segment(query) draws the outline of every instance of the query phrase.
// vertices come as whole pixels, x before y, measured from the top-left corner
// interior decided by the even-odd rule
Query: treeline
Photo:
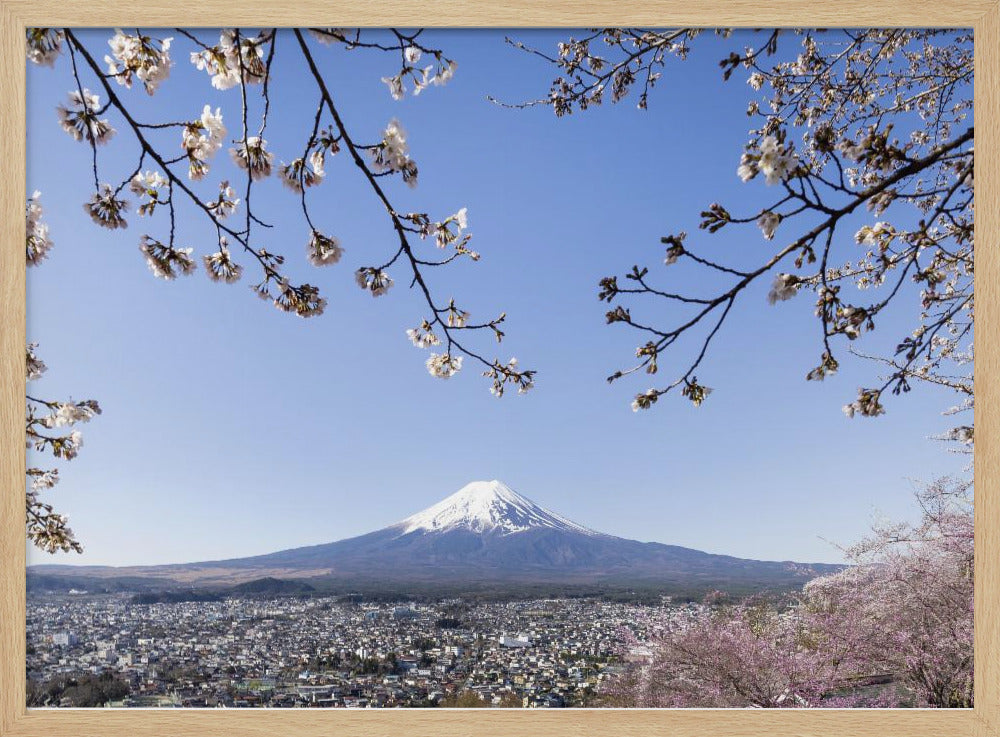
[[[103,673],[99,675],[87,674],[64,676],[57,676],[43,683],[39,683],[29,679],[27,683],[27,706],[32,707],[61,706],[82,707],[100,707],[114,701],[119,701],[128,696],[130,689],[126,682],[112,673]]]

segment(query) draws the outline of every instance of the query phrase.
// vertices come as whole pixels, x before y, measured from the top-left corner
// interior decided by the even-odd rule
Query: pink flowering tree
[[[430,351],[425,365],[430,375],[447,380],[469,361],[478,364],[496,397],[513,388],[522,394],[534,386],[535,371],[487,354],[480,339],[502,342],[505,312],[474,319],[458,300],[435,292],[427,273],[461,259],[478,261],[481,255],[472,248],[467,209],[459,206],[444,213],[413,211],[395,200],[386,182],[395,177],[414,189],[420,173],[405,128],[396,118],[358,131],[347,128],[327,70],[343,62],[337,53],[378,53],[387,59],[388,76],[373,80],[373,89],[397,99],[447,84],[458,67],[442,50],[424,44],[420,31],[379,33],[335,28],[196,31],[176,29],[170,37],[116,29],[103,44],[89,44],[73,29],[31,28],[26,31],[27,61],[44,66],[64,65],[71,71],[73,83],[57,110],[58,123],[68,135],[91,151],[90,198],[81,203],[96,225],[111,230],[138,227],[136,245],[154,277],[172,281],[202,270],[210,280],[228,285],[245,279],[258,297],[278,310],[305,318],[321,316],[328,302],[316,284],[293,282],[283,269],[291,254],[279,253],[268,244],[284,241],[255,209],[262,181],[277,177],[288,190],[291,204],[299,209],[309,236],[300,244],[301,257],[317,269],[335,268],[353,246],[317,226],[313,214],[330,178],[352,179],[381,205],[395,245],[383,254],[357,246],[352,282],[375,299],[387,294],[400,278],[417,294],[417,315],[405,335],[418,348]],[[280,112],[270,105],[271,69],[278,56],[296,57],[315,105],[300,143],[287,151],[274,151],[266,138],[268,123]],[[70,461],[82,442],[78,430],[60,436],[47,431],[86,421],[100,411],[96,402],[57,402],[28,396],[27,422],[28,445]],[[170,71],[179,62],[205,73],[205,86],[229,92],[228,106],[179,111],[173,120],[148,120],[141,113],[140,98],[157,94],[170,85]],[[57,472],[30,468],[26,503],[28,538],[45,550],[81,550],[65,520],[39,497],[58,480]],[[43,262],[52,245],[36,193],[26,207],[26,253],[29,266]],[[100,154],[109,146],[127,147],[135,157],[129,172],[114,171]],[[227,153],[240,171],[240,182],[214,176],[213,161]],[[198,218],[215,233],[213,243],[192,243],[187,225]],[[28,379],[36,378],[44,366],[28,347]]]
[[[744,602],[706,607],[694,618],[673,619],[643,646],[632,648],[630,662],[621,675],[604,685],[603,695],[608,705],[660,708],[789,708],[813,704],[834,683],[838,667],[825,661],[819,653],[808,646],[808,635],[794,610],[779,611],[767,602],[750,600]]]
[[[740,36],[742,43],[719,62],[724,80],[745,79],[749,136],[742,152],[734,152],[733,173],[766,204],[743,211],[709,199],[693,224],[708,235],[745,228],[737,249],[728,255],[706,237],[691,238],[681,227],[663,238],[660,266],[634,265],[622,274],[601,279],[598,297],[608,303],[607,323],[626,326],[640,336],[634,362],[609,376],[611,383],[638,372],[656,376],[666,354],[672,357],[670,377],[634,397],[633,410],[647,409],[674,389],[698,406],[712,390],[695,376],[709,370],[705,360],[726,322],[756,284],[771,282],[767,300],[772,306],[791,300],[816,313],[819,356],[804,373],[807,380],[822,380],[836,373],[844,347],[876,361],[882,372],[843,406],[848,417],[882,415],[886,395],[906,393],[915,380],[945,387],[960,396],[954,413],[972,411],[974,132],[972,121],[973,44],[970,32],[932,29],[854,29],[839,31],[760,31]],[[703,29],[646,30],[605,28],[567,39],[551,52],[508,41],[544,60],[557,74],[546,97],[516,106],[549,105],[558,117],[584,111],[609,99],[615,104],[632,98],[642,110],[651,104],[665,68],[687,58]],[[906,302],[914,319],[909,333],[893,336],[888,352],[865,353],[854,348],[862,337],[876,330],[888,306]],[[951,429],[949,438],[972,444],[972,420]],[[696,289],[676,266],[681,262],[703,273]],[[690,356],[673,356],[682,346],[693,346]],[[718,30],[715,35],[729,40],[732,31]]]
[[[922,513],[919,523],[878,524],[869,537],[846,551],[852,564],[841,572],[811,580],[795,600],[779,605],[760,600],[704,607],[696,616],[670,617],[642,643],[631,634],[624,636],[625,671],[604,685],[604,696],[610,705],[652,707],[804,707],[885,706],[969,707],[973,698],[973,519],[969,485],[942,479],[917,494]]]
[[[839,573],[810,581],[804,589],[802,615],[817,638],[815,646],[832,660],[838,660],[861,678],[882,671],[894,674],[918,706],[965,707],[973,705],[973,514],[970,484],[941,479],[917,494],[923,516],[918,524],[884,524],[876,526],[871,536],[846,551],[853,565]]]

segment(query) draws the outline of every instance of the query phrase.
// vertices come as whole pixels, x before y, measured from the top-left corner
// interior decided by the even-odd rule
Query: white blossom
[[[887,242],[895,236],[896,232],[894,227],[888,223],[879,221],[873,226],[864,226],[855,233],[855,239],[856,243],[868,246],[876,246],[883,242]]]
[[[182,131],[182,145],[189,159],[189,178],[193,180],[201,180],[208,172],[207,161],[213,157],[222,145],[227,132],[222,120],[222,114],[219,108],[213,113],[209,105],[205,105],[199,120],[188,123]]]
[[[392,287],[394,283],[390,276],[384,271],[370,267],[361,267],[355,273],[356,282],[361,289],[368,291],[375,297],[384,295]]]
[[[448,311],[447,323],[449,327],[464,328],[470,315],[467,311],[458,310],[452,306],[451,306]]]
[[[441,354],[431,353],[426,362],[426,367],[431,375],[438,378],[447,379],[454,375],[461,369],[463,360],[461,356],[452,357],[449,353]]]
[[[784,301],[790,299],[796,295],[800,281],[797,276],[790,274],[780,273],[777,274],[767,297],[768,302],[772,305],[779,301]]]
[[[405,89],[400,75],[396,75],[391,77],[382,77],[380,80],[388,86],[391,97],[395,100],[401,100],[405,94]]]
[[[294,287],[290,284],[287,278],[282,278],[278,284],[279,292],[278,296],[274,298],[273,303],[278,309],[287,312],[295,312],[299,317],[307,318],[322,314],[327,304],[327,300],[319,296],[319,292],[316,287],[306,284]]]
[[[84,204],[84,209],[96,224],[109,229],[127,228],[127,221],[122,217],[128,206],[127,201],[119,199],[109,185],[104,184],[98,192],[94,194],[89,202]]]
[[[342,28],[320,28],[314,29],[310,28],[309,32],[316,40],[325,45],[329,45],[336,42],[346,39],[346,30]]]
[[[766,240],[772,240],[776,230],[781,220],[781,216],[771,211],[767,211],[760,215],[757,222]]]
[[[172,39],[166,38],[159,42],[158,49],[153,40],[147,37],[126,34],[120,29],[116,29],[116,33],[108,43],[112,51],[112,56],[105,56],[108,74],[114,77],[121,85],[131,89],[133,75],[142,82],[148,94],[154,94],[159,84],[168,77],[172,63],[168,53]]]
[[[427,348],[441,344],[440,339],[434,334],[429,323],[425,320],[419,328],[408,329],[406,333],[413,345],[419,348]]]
[[[191,255],[193,248],[177,249],[161,242],[147,235],[142,235],[140,242],[139,249],[145,257],[148,267],[155,276],[167,280],[172,280],[179,274],[190,275],[196,270],[196,265]]]
[[[858,397],[853,403],[842,406],[843,411],[848,418],[852,418],[857,414],[866,417],[875,417],[885,413],[884,408],[880,402],[880,392],[873,390],[869,390],[862,388],[858,388]]]
[[[39,491],[52,488],[59,482],[58,469],[51,469],[34,476],[32,480],[32,490]]]
[[[741,155],[741,163],[737,171],[739,178],[745,183],[757,175],[758,171],[755,160],[747,152]]]
[[[760,145],[761,154],[757,164],[760,172],[764,174],[766,184],[770,185],[779,183],[788,177],[795,165],[795,158],[778,140],[775,136],[768,135],[764,138]]]
[[[212,86],[220,90],[226,90],[240,84],[242,70],[242,80],[247,83],[261,83],[266,75],[266,69],[263,58],[263,44],[268,38],[262,34],[254,38],[241,37],[238,50],[236,42],[236,32],[232,28],[221,31],[219,45],[197,52],[192,52],[190,59],[197,69],[206,71],[212,78]]]
[[[229,150],[233,160],[240,169],[249,170],[251,179],[255,181],[265,178],[270,175],[272,162],[274,157],[272,153],[266,150],[267,142],[264,138],[253,136],[237,143],[239,144]]]
[[[647,392],[636,395],[631,405],[633,412],[637,412],[641,409],[648,409],[659,399],[659,392],[655,389],[649,389]]]
[[[58,457],[68,460],[74,459],[78,454],[83,445],[83,441],[82,434],[78,431],[72,431],[69,436],[62,438],[58,444],[53,447],[53,453]]]
[[[221,281],[229,284],[234,283],[242,277],[243,267],[235,263],[232,259],[228,248],[224,237],[220,242],[220,251],[202,257],[207,274],[211,280],[217,282]]]
[[[313,266],[322,266],[338,263],[342,257],[344,252],[338,238],[326,236],[314,229],[307,245],[307,258]]]
[[[207,209],[218,219],[225,219],[234,213],[238,206],[240,201],[227,179],[223,180],[219,186],[219,194],[218,199],[205,203]]]
[[[392,119],[384,130],[382,142],[371,150],[373,168],[376,173],[393,172],[401,173],[405,182],[412,187],[416,187],[417,177],[417,167],[408,154],[407,134],[397,119]]]
[[[39,202],[41,193],[36,190],[26,202],[26,262],[29,267],[37,265],[46,258],[53,244],[49,236],[48,225],[40,221],[44,210]]]
[[[167,184],[167,179],[158,172],[146,171],[145,173],[139,172],[134,176],[130,182],[130,190],[137,195],[144,195],[149,194],[155,196],[155,191]]]
[[[62,128],[77,141],[86,140],[90,143],[99,145],[107,143],[116,132],[107,119],[100,119],[96,116],[101,107],[99,96],[85,89],[81,93],[78,89],[69,92],[70,107],[60,104],[57,108]]]
[[[33,63],[44,66],[53,67],[56,59],[60,55],[64,34],[61,30],[49,28],[26,28],[27,59]]]
[[[449,61],[447,65],[440,70],[435,76],[432,81],[434,85],[440,86],[444,85],[453,78],[455,72],[457,67],[457,63],[453,61]]]
[[[300,193],[306,188],[318,185],[325,178],[325,159],[323,150],[316,150],[309,155],[307,161],[299,157],[288,164],[282,164],[279,171],[279,175],[283,184],[293,191]]]
[[[34,352],[37,347],[37,343],[31,343],[26,346],[26,380],[31,381],[40,378],[45,372],[48,369],[44,362]]]
[[[421,50],[413,45],[404,49],[404,58],[408,64],[415,64],[421,59]]]
[[[168,180],[158,172],[148,171],[144,173],[138,171],[129,184],[130,191],[137,196],[147,198],[146,202],[141,203],[137,210],[140,216],[151,214],[154,210],[156,205],[160,204],[159,195],[159,190],[168,184]]]
[[[66,426],[70,426],[78,422],[87,422],[94,416],[102,413],[99,406],[95,401],[92,400],[78,404],[72,402],[62,403],[58,406],[55,413],[43,419],[43,424],[48,428]]]

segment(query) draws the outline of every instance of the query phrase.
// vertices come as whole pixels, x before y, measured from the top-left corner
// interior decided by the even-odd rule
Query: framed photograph
[[[1000,733],[1000,582],[990,562],[1000,557],[995,357],[1000,263],[993,247],[975,257],[974,239],[998,240],[997,202],[1000,182],[1000,3],[794,3],[757,7],[716,3],[395,4],[149,3],[125,8],[89,1],[0,1],[0,163],[3,504],[0,579],[0,735],[526,734],[993,735]]]

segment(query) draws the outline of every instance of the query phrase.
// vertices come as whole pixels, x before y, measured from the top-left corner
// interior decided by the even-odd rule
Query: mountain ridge
[[[435,504],[380,530],[328,543],[292,548],[256,556],[195,563],[134,567],[31,566],[28,573],[53,575],[86,574],[101,578],[129,576],[221,584],[264,577],[353,581],[380,581],[392,584],[450,582],[534,582],[608,584],[624,581],[721,587],[735,583],[745,587],[789,586],[805,582],[808,578],[843,568],[832,564],[806,564],[789,561],[762,561],[720,555],[663,543],[637,541],[598,532],[544,508],[498,480],[472,482]]]

